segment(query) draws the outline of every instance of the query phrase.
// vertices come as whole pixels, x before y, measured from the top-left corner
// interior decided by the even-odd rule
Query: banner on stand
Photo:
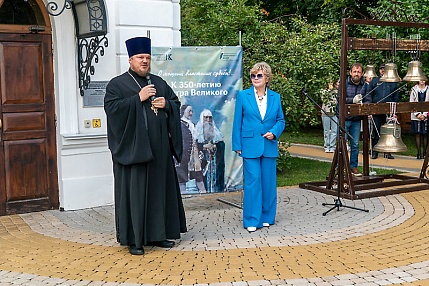
[[[182,162],[176,162],[176,169],[182,194],[207,193],[242,190],[242,160],[232,151],[231,142],[231,137],[233,117],[236,95],[242,88],[242,47],[152,47],[151,72],[163,78],[173,89],[181,101],[181,117],[184,152]]]

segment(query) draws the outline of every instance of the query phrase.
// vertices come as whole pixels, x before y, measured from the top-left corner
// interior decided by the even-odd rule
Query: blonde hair
[[[256,73],[260,70],[261,70],[267,79],[267,86],[269,86],[273,79],[271,67],[265,62],[258,62],[252,67],[250,71],[250,75]]]

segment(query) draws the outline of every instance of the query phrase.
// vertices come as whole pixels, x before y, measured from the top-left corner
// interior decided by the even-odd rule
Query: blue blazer
[[[254,86],[250,88],[239,92],[236,99],[232,136],[232,150],[235,151],[241,150],[241,156],[244,158],[257,158],[262,156],[267,157],[278,157],[278,139],[285,127],[285,120],[281,105],[280,95],[272,90],[267,89],[267,111],[263,120],[261,116],[257,104],[254,92]],[[267,132],[271,132],[275,135],[275,139],[269,140],[261,136]]]

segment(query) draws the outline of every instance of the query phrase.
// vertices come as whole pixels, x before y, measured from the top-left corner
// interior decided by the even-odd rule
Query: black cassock
[[[146,78],[138,76],[135,72],[130,70],[112,79],[106,87],[104,106],[107,117],[107,129],[109,148],[112,154],[114,178],[115,214],[117,241],[122,245],[135,245],[139,248],[151,241],[161,241],[167,239],[180,239],[180,233],[187,232],[185,215],[173,160],[173,156],[180,162],[182,150],[182,142],[179,111],[180,103],[173,91],[162,78],[151,74],[150,78],[156,89],[156,96],[165,97],[166,101],[166,108],[158,110],[158,116],[153,111],[149,100],[141,102],[138,94],[141,88],[148,84]]]

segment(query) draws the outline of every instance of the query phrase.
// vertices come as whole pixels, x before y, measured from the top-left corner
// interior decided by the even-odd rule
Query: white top
[[[263,97],[258,96],[256,90],[256,88],[254,88],[254,92],[256,101],[258,106],[259,111],[261,115],[261,116],[263,120],[266,113],[267,107],[267,91],[265,88],[265,93]]]
[[[418,98],[418,94],[420,90],[421,91],[425,92],[425,101],[429,101],[429,91],[427,87],[427,86],[423,89],[424,90],[420,89],[418,85],[416,85],[411,88],[410,97],[410,102],[419,102]],[[415,120],[419,121],[418,117],[416,117],[420,114],[423,114],[425,117],[426,118],[423,120],[427,120],[428,114],[428,112],[426,111],[420,110],[422,111],[412,112],[411,115],[411,120]]]
[[[190,132],[191,132],[193,140],[195,140],[197,136],[196,135],[196,129],[194,123],[190,121],[190,120],[183,116],[181,119],[183,121],[187,123],[188,123]]]

